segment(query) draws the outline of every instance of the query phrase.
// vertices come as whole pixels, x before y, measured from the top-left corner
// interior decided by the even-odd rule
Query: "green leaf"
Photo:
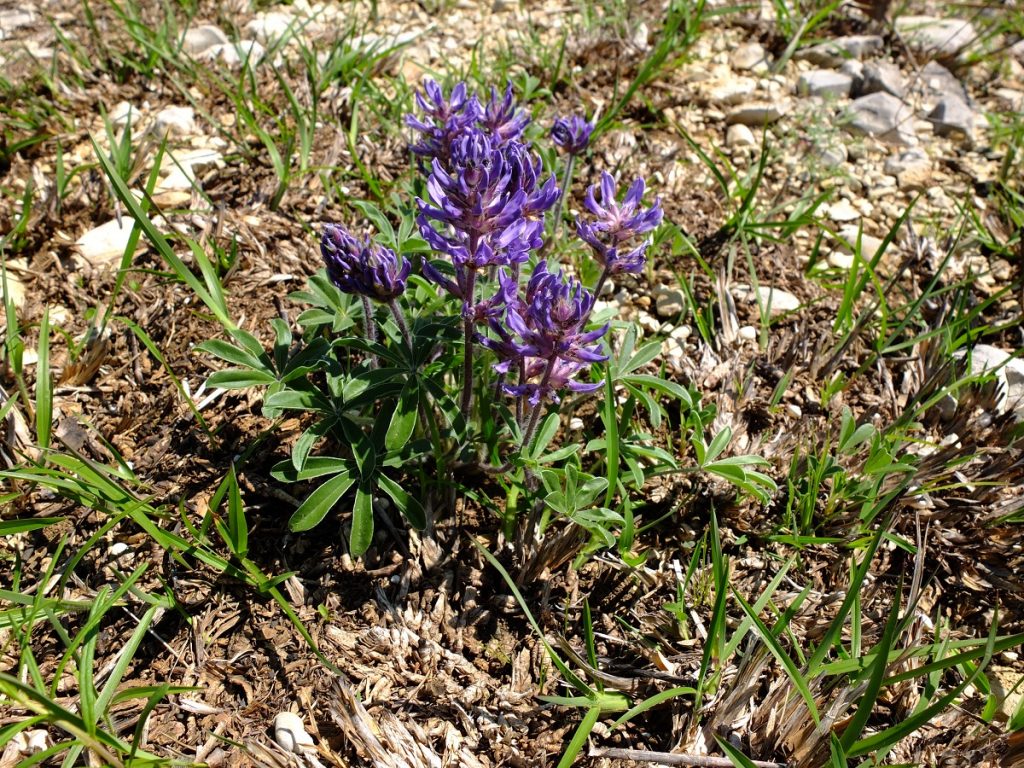
[[[389,247],[395,250],[399,250],[399,246],[394,228],[385,214],[375,205],[368,201],[357,200],[359,201],[352,201],[352,205],[358,209],[375,225],[377,229],[385,239]]]
[[[276,377],[272,375],[259,370],[233,369],[227,369],[213,372],[207,382],[208,387],[224,389],[243,389],[258,386],[265,386],[276,382]]]
[[[732,435],[732,431],[730,427],[725,427],[715,436],[706,451],[705,456],[701,463],[713,461],[726,447],[730,442]]]
[[[206,353],[232,364],[244,368],[265,372],[274,378],[273,371],[268,368],[267,361],[262,361],[248,352],[225,341],[216,339],[203,342],[195,347],[197,351]]]
[[[317,421],[308,428],[296,441],[292,449],[291,464],[297,472],[301,472],[306,465],[310,452],[317,442],[331,430],[337,423],[336,419],[328,417]]]
[[[319,524],[338,501],[354,483],[355,479],[350,471],[344,470],[321,485],[307,497],[291,517],[289,521],[289,529],[296,533],[308,530]]]
[[[241,558],[247,557],[248,549],[248,542],[247,537],[248,529],[244,506],[241,497],[234,465],[232,463],[229,476],[228,497],[228,528],[232,537],[231,543],[234,553]]]
[[[896,724],[854,743],[847,751],[849,757],[859,757],[881,749],[886,749],[922,727],[951,704],[977,679],[992,658],[997,635],[998,623],[994,618],[984,651],[984,656],[973,673],[968,676],[957,686],[929,706],[915,712]]]
[[[296,469],[292,460],[285,460],[277,463],[271,469],[271,477],[282,482],[294,482],[312,479],[345,471],[355,471],[354,463],[349,459],[325,456],[307,458],[301,469]]]
[[[151,243],[180,279],[187,284],[213,313],[224,329],[232,329],[236,327],[228,312],[222,288],[215,277],[206,284],[193,274],[177,255],[164,234],[159,231],[144,211],[109,157],[92,138],[94,151],[110,183],[114,194],[126,208]],[[203,253],[194,243],[190,241],[194,257],[206,277],[204,260],[198,257]]]
[[[895,605],[891,606],[881,639],[875,649],[878,655],[871,666],[867,687],[862,695],[856,711],[848,723],[839,740],[843,751],[847,751],[858,740],[872,713],[883,683],[888,666],[888,654],[894,643],[898,630],[900,610],[898,597]],[[898,596],[902,595],[903,581],[901,576],[893,593]]]
[[[0,520],[0,536],[6,536],[29,531],[39,530],[48,526],[63,522],[67,519],[63,517],[56,517],[41,519],[27,518],[8,520]]]
[[[349,542],[351,553],[356,556],[364,555],[372,542],[374,526],[372,501],[374,496],[360,486],[357,490],[353,511],[352,524]]]
[[[640,348],[629,360],[626,366],[621,370],[620,374],[628,374],[655,359],[661,353],[661,342],[657,341],[652,341]]]
[[[409,494],[394,480],[384,475],[379,475],[377,479],[380,487],[389,496],[411,525],[418,530],[423,530],[426,526],[426,517],[424,509],[417,498]]]
[[[720,736],[716,733],[714,736],[719,746],[736,768],[757,768],[756,764],[725,739]]]
[[[50,447],[53,408],[52,385],[49,350],[50,334],[49,308],[45,307],[40,324],[37,358],[36,411],[36,435],[39,446],[44,451]]]
[[[578,755],[586,743],[602,712],[602,707],[593,704],[587,711],[576,730],[570,742],[557,765],[557,768],[570,768],[574,763]]]
[[[387,451],[398,451],[407,444],[415,429],[419,406],[419,390],[413,381],[409,381],[403,389],[391,418],[384,442]]]
[[[245,350],[252,357],[257,359],[265,356],[266,354],[262,344],[252,333],[240,328],[229,329],[229,334],[241,348]]]
[[[559,417],[557,411],[554,411],[545,418],[533,442],[533,446],[525,446],[530,458],[535,459],[542,454],[557,432],[559,424]],[[543,407],[542,404],[538,404],[538,408]]]
[[[785,651],[774,635],[764,624],[738,591],[733,589],[734,596],[756,629],[762,640],[771,652],[784,668],[803,700],[815,724],[820,726],[820,718],[816,704],[807,684],[807,680],[802,674],[792,659]]]
[[[691,687],[676,687],[655,694],[634,706],[626,712],[613,723],[611,727],[613,729],[627,722],[642,713],[665,702],[677,697],[687,695],[697,695],[697,690]]]
[[[332,405],[320,392],[312,390],[285,389],[267,396],[264,401],[264,408],[271,411],[294,410],[309,410],[330,413],[334,412]]]

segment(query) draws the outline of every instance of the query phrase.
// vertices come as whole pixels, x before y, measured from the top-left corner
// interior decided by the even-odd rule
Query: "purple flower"
[[[458,83],[452,89],[450,96],[446,98],[440,85],[428,78],[423,85],[424,94],[416,93],[414,97],[425,118],[420,119],[411,114],[406,115],[404,122],[422,135],[421,140],[411,146],[412,152],[431,161],[435,158],[447,164],[452,142],[464,131],[474,125],[483,116],[483,110],[476,96],[467,95],[466,83]]]
[[[572,156],[580,155],[585,151],[589,144],[594,125],[578,115],[574,115],[568,118],[560,118],[556,119],[551,130],[551,136],[553,143],[563,151]]]
[[[589,331],[583,330],[594,304],[594,297],[577,281],[565,278],[561,272],[549,273],[546,261],[540,261],[527,283],[524,296],[510,295],[509,286],[505,285],[506,309],[504,325],[493,317],[489,324],[497,338],[483,338],[480,343],[497,354],[500,362],[494,368],[501,373],[507,373],[521,366],[523,377],[517,384],[504,384],[504,391],[515,396],[525,396],[534,408],[547,398],[558,403],[558,392],[565,388],[579,392],[593,391],[601,384],[581,383],[573,380],[576,374],[593,363],[607,360],[597,341],[607,332],[608,325]]]
[[[432,172],[427,182],[427,191],[433,206],[420,201],[421,215],[457,228],[475,239],[507,226],[520,217],[527,194],[513,188],[511,170],[501,149],[494,146],[490,138],[477,128],[462,133],[451,147],[450,167],[446,169],[436,158],[432,165]]]
[[[530,122],[530,118],[523,110],[518,110],[514,101],[512,85],[510,81],[506,87],[504,97],[499,101],[497,90],[492,87],[490,99],[479,119],[479,125],[492,139],[497,145],[503,145],[511,141],[520,139],[526,126]]]
[[[330,281],[343,292],[365,296],[384,303],[391,301],[403,293],[412,265],[408,260],[400,260],[392,250],[368,240],[359,241],[340,225],[327,224],[324,229],[321,241],[321,251]]]
[[[554,174],[550,175],[545,181],[541,182],[542,164],[540,157],[531,152],[528,147],[515,141],[506,148],[506,154],[513,172],[512,185],[526,194],[526,200],[524,206],[524,214],[527,218],[540,220],[546,212],[558,201],[560,194]],[[538,230],[543,231],[542,223]],[[539,243],[531,247],[539,247]]]
[[[643,269],[648,240],[630,249],[627,242],[654,229],[661,223],[663,215],[659,197],[650,208],[640,208],[646,184],[642,178],[637,178],[627,191],[621,203],[616,201],[616,181],[609,173],[603,171],[597,195],[598,184],[588,188],[585,199],[585,207],[596,217],[595,221],[587,222],[577,217],[577,233],[593,250],[597,259],[604,267],[609,275],[625,272],[638,273]]]
[[[455,269],[454,279],[448,278],[431,265],[425,264],[424,275],[464,301],[463,316],[477,318],[481,315],[473,306],[477,273],[492,267],[512,267],[527,261],[530,251],[542,246],[543,212],[557,200],[558,192],[553,176],[541,183],[542,164],[516,139],[501,145],[481,129],[473,128],[465,131],[453,142],[447,167],[435,158],[427,185],[429,201],[418,200],[420,214],[417,220],[422,235],[432,249],[449,256]]]

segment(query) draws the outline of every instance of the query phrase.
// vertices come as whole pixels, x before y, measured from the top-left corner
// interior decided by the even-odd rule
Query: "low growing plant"
[[[265,385],[264,414],[273,419],[289,411],[311,411],[312,421],[272,474],[282,481],[326,480],[303,501],[289,522],[293,531],[313,528],[344,497],[352,500],[351,550],[360,555],[371,545],[375,502],[386,497],[415,528],[430,528],[434,509],[450,505],[464,477],[483,478],[478,486],[505,490],[504,504],[497,504],[505,536],[531,548],[554,517],[574,525],[592,542],[589,551],[613,545],[632,519],[613,508],[616,498],[629,502],[618,468],[621,459],[642,484],[641,462],[654,459],[662,469],[676,469],[672,456],[649,445],[621,444],[638,398],[654,420],[661,416],[654,396],[667,394],[694,401],[683,388],[633,370],[651,361],[650,346],[634,354],[635,335],[628,331],[623,363],[616,362],[607,336],[610,325],[594,319],[595,297],[618,275],[643,271],[651,234],[663,221],[660,201],[644,204],[645,180],[636,178],[621,197],[615,177],[605,172],[587,191],[574,237],[559,238],[560,199],[568,192],[573,162],[585,154],[593,126],[580,118],[557,120],[550,136],[567,157],[561,189],[527,138],[531,118],[514,103],[512,85],[482,101],[460,83],[447,92],[431,80],[416,97],[420,115],[408,115],[422,196],[399,213],[398,228],[376,205],[355,204],[377,227],[376,237],[362,236],[337,223],[324,226],[320,246],[326,269],[311,278],[308,290],[293,296],[311,306],[297,318],[303,337],[297,344],[284,321],[273,320],[276,340],[269,354],[247,331],[228,329],[234,343],[209,341],[201,349],[235,366],[212,374],[209,385],[228,389]],[[560,405],[579,408],[588,394],[599,391],[607,398],[601,421],[615,434],[587,446],[604,455],[585,469],[579,444],[558,445]],[[588,253],[593,265],[558,266],[556,259]],[[615,406],[616,390],[624,391],[627,403],[621,422]],[[337,455],[313,455],[321,440]],[[717,454],[729,440],[726,434],[713,440]],[[590,289],[575,274],[597,275]]]

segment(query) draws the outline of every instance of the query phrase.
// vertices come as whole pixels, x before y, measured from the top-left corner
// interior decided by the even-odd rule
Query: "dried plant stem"
[[[619,748],[602,748],[592,747],[589,752],[590,757],[601,757],[676,766],[692,766],[698,768],[732,768],[735,764],[725,757],[694,756],[682,754]],[[771,762],[751,760],[750,763],[757,768],[787,768],[786,764]]]

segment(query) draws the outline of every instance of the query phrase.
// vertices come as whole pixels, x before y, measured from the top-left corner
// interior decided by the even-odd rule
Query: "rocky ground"
[[[1019,180],[1024,150],[1024,45],[1012,5],[908,3],[880,19],[843,5],[799,40],[770,2],[736,12],[715,1],[688,49],[668,53],[627,104],[618,100],[659,51],[667,10],[659,3],[584,5],[539,2],[307,3],[198,2],[173,9],[51,0],[0,10],[0,185],[0,229],[9,303],[23,335],[26,379],[34,388],[42,311],[53,329],[55,446],[105,467],[170,530],[183,535],[204,519],[217,485],[240,454],[249,458],[239,481],[249,516],[250,559],[266,575],[289,573],[281,592],[323,655],[319,657],[268,593],[204,560],[168,555],[137,523],[112,520],[103,502],[7,474],[0,518],[60,516],[58,525],[3,537],[0,670],[23,675],[26,637],[55,701],[75,709],[78,693],[55,620],[24,635],[13,630],[14,592],[89,602],[143,564],[135,594],[104,619],[94,657],[106,676],[146,607],[137,593],[173,593],[175,610],[161,610],[126,673],[125,684],[194,686],[160,701],[149,714],[143,746],[162,758],[225,765],[556,765],[581,717],[577,709],[540,702],[536,694],[567,694],[508,586],[470,543],[498,547],[497,525],[486,504],[467,502],[428,539],[385,527],[364,559],[347,554],[341,511],[310,535],[288,533],[287,516],[312,486],[281,486],[268,473],[304,428],[298,419],[271,425],[260,413],[260,394],[206,389],[211,360],[193,349],[222,330],[146,238],[140,238],[97,164],[96,150],[115,155],[132,188],[143,188],[164,145],[150,197],[158,229],[192,235],[214,257],[234,320],[269,344],[273,316],[291,321],[302,309],[286,297],[320,267],[316,234],[323,221],[358,221],[351,199],[387,199],[411,174],[401,115],[424,76],[535,84],[537,122],[565,113],[620,114],[578,170],[570,210],[602,170],[646,177],[667,211],[646,275],[600,298],[599,311],[635,324],[663,346],[650,371],[696,388],[719,409],[715,426],[733,428],[732,452],[764,456],[781,491],[766,505],[695,474],[653,482],[638,499],[646,561],[633,569],[608,552],[575,569],[562,562],[523,584],[525,598],[545,634],[583,655],[582,605],[593,612],[600,664],[638,701],[674,686],[694,686],[713,605],[708,556],[697,558],[695,579],[683,576],[715,510],[733,588],[752,603],[791,557],[769,621],[793,608],[786,648],[809,648],[842,602],[862,535],[862,500],[822,488],[813,540],[797,541],[788,523],[797,485],[848,409],[916,467],[912,483],[886,506],[891,534],[871,566],[863,597],[863,632],[875,640],[897,602],[899,577],[920,573],[911,634],[921,642],[985,638],[995,620],[1002,636],[1024,631],[1022,272],[1024,207]],[[806,710],[792,710],[783,666],[753,641],[727,661],[721,687],[695,708],[692,698],[671,699],[618,729],[601,720],[579,765],[635,765],[620,749],[722,759],[715,733],[768,765],[826,765],[829,737],[808,735]],[[1009,646],[996,653],[986,676],[897,745],[878,764],[1024,766],[1019,716],[1024,663]],[[299,125],[283,92],[288,86],[303,104],[319,96],[308,161],[283,189],[265,133]],[[910,717],[928,688],[952,689],[968,671],[959,668],[890,693],[871,717],[876,732]],[[3,457],[8,468],[38,459],[29,413],[9,408]],[[325,54],[341,34],[353,59],[315,89],[295,62]],[[53,727],[27,730],[0,747],[5,768],[64,737]],[[112,731],[130,741],[146,700],[128,699],[113,709]],[[584,407],[563,432],[579,440],[593,420]],[[5,363],[0,385],[16,401],[17,376]],[[811,693],[823,704],[836,701],[836,687],[823,683]],[[23,709],[0,710],[0,728],[24,720]],[[152,54],[168,38],[178,42],[172,58]],[[850,478],[865,476],[863,455],[847,465]]]

